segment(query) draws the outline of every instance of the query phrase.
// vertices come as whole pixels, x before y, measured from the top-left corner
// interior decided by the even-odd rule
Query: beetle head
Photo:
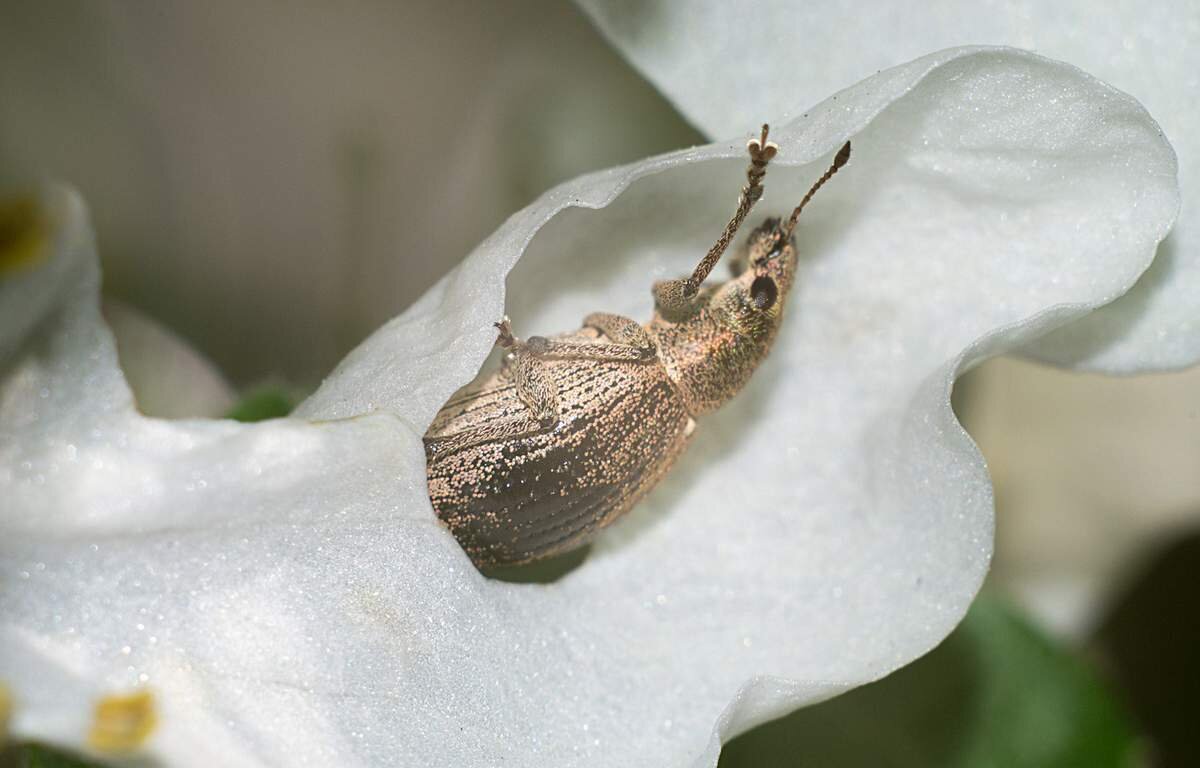
[[[787,219],[768,219],[752,232],[731,260],[732,278],[718,286],[701,287],[691,311],[677,318],[659,310],[651,324],[661,358],[679,387],[693,416],[716,408],[739,392],[770,350],[782,320],[784,304],[795,281],[798,259],[793,233],[800,213],[816,192],[850,159],[849,141],[837,153],[831,166],[807,193]]]
[[[783,304],[793,283],[797,262],[797,257],[794,239],[783,231],[781,219],[771,218],[750,233],[745,244],[729,263],[733,277],[717,290],[710,302],[710,308],[728,319],[735,331],[751,336],[760,336],[779,323]]]

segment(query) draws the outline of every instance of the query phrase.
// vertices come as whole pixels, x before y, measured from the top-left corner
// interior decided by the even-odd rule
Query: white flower
[[[855,3],[836,0],[641,4],[637,12],[621,1],[579,0],[603,32],[697,126],[712,136],[728,136],[750,119],[789,117],[792,109],[850,81],[936,48],[975,43],[1009,44],[1069,62],[1131,94],[1149,109],[1179,153],[1184,204],[1179,222],[1135,287],[1116,302],[1021,349],[1020,354],[1076,369],[1120,374],[1184,368],[1200,361],[1200,187],[1200,101],[1179,96],[1200,89],[1200,16],[1190,0],[1121,0],[1100,6],[1080,0],[1050,3],[974,3],[943,0],[920,5]],[[1000,575],[1049,626],[1076,635],[1090,630],[1119,579],[1170,531],[1194,515],[1200,496],[1187,462],[1195,460],[1195,429],[1181,419],[1170,425],[1144,416],[1163,407],[1164,384],[1146,381],[1086,385],[1063,374],[998,363],[975,377],[980,389],[963,416],[994,467],[1005,472],[997,481],[1003,541]],[[1177,381],[1173,389],[1181,394],[1196,386],[1198,372]],[[1159,465],[1153,474],[1137,470],[1142,461]],[[1174,410],[1187,412],[1186,396],[1174,399]],[[1054,416],[1020,429],[1037,415]],[[776,97],[781,93],[799,97],[795,102]],[[1096,430],[1110,422],[1107,436]],[[1053,463],[1037,458],[1058,454]]]
[[[991,549],[991,492],[983,462],[948,407],[950,386],[961,369],[1079,318],[1127,290],[1150,263],[1179,206],[1174,154],[1138,103],[1068,66],[1012,50],[959,49],[937,53],[865,80],[772,129],[781,150],[755,218],[790,209],[844,139],[856,142],[852,162],[807,210],[798,235],[803,264],[776,350],[735,403],[700,423],[693,447],[659,490],[600,541],[584,565],[551,585],[507,585],[480,577],[428,507],[420,435],[442,401],[475,373],[495,338],[491,324],[506,311],[523,334],[571,328],[596,308],[647,317],[652,280],[688,271],[718,232],[736,197],[744,163],[742,142],[718,143],[591,175],[558,187],[513,217],[418,303],[359,345],[292,418],[248,426],[219,421],[162,422],[137,415],[97,310],[98,270],[80,201],[58,189],[42,198],[53,240],[38,269],[5,272],[0,291],[0,677],[13,699],[12,733],[76,747],[132,748],[173,765],[713,765],[721,741],[776,715],[884,675],[933,647],[960,620],[986,571]],[[113,701],[97,725],[94,701],[135,689],[153,697]]]

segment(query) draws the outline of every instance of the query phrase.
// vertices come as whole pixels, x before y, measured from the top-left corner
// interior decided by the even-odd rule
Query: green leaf
[[[39,744],[27,743],[12,746],[0,752],[0,768],[105,768],[100,764],[91,762],[63,751]]]
[[[1130,765],[1138,745],[1127,716],[1086,663],[1042,634],[1002,600],[985,594],[976,601],[962,624],[933,652],[886,678],[821,705],[808,708],[744,734],[724,747],[720,768],[763,765],[993,768],[1013,768],[1053,766],[1099,768]]]
[[[283,389],[271,387],[254,390],[246,395],[228,412],[227,417],[242,422],[254,422],[285,417],[292,411],[295,405],[295,399]]]

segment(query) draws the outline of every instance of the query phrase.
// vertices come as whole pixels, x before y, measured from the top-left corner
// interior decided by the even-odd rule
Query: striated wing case
[[[547,430],[529,415],[504,369],[459,390],[441,410],[425,435],[429,489],[432,506],[478,566],[514,564],[563,552],[580,545],[629,508],[654,485],[686,443],[691,421],[673,384],[658,360],[642,363],[565,359],[543,361],[556,385],[560,409],[559,423]]]

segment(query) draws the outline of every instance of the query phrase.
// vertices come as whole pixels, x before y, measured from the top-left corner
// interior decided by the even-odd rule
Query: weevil
[[[439,411],[424,437],[429,493],[433,508],[477,567],[518,564],[564,553],[588,543],[597,532],[624,514],[663,477],[690,441],[698,418],[722,406],[743,388],[772,347],[798,264],[793,230],[806,203],[850,158],[848,141],[787,219],[766,219],[730,258],[731,278],[718,286],[704,283],[761,195],[768,163],[779,151],[763,125],[760,136],[747,143],[750,162],[736,210],[717,240],[688,277],[653,284],[654,314],[648,325],[612,313],[590,313],[577,331],[551,337],[535,336],[522,340],[513,335],[507,318],[495,324],[505,356],[498,370],[457,391]]]

